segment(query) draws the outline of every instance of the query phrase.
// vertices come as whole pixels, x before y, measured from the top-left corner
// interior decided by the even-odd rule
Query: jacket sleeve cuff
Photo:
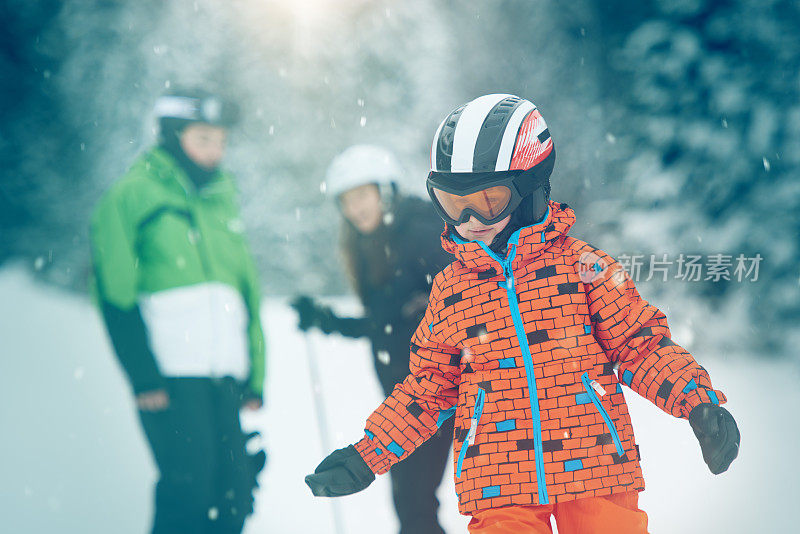
[[[718,405],[724,404],[727,400],[725,396],[721,391],[702,387],[698,387],[685,394],[682,400],[678,404],[678,412],[677,416],[683,418],[687,419],[692,410],[701,404],[708,403]]]
[[[140,379],[142,378],[133,379],[129,374],[129,378],[131,381],[131,385],[134,395],[138,395],[142,393],[166,389],[166,382],[163,377],[157,376],[150,377],[146,379]]]
[[[251,386],[247,386],[242,393],[241,398],[243,404],[249,401],[253,400],[261,402],[262,406],[264,402],[263,392],[255,391]]]
[[[376,439],[366,436],[354,445],[356,449],[373,472],[377,475],[387,473],[392,465],[385,450],[382,449]]]

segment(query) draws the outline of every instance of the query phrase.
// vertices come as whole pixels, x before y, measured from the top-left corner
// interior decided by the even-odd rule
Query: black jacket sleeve
[[[116,354],[130,380],[134,392],[138,393],[163,388],[164,380],[157,367],[154,356],[148,344],[146,330],[138,305],[128,310],[123,310],[103,300],[101,307],[103,317]]]
[[[345,337],[355,338],[366,337],[370,338],[374,337],[375,326],[369,318],[365,317],[342,317],[334,316],[335,318],[332,322],[332,332],[336,332]]]

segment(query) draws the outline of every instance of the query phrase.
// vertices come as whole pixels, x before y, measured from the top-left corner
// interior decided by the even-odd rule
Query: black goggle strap
[[[427,182],[428,186],[453,194],[462,196],[495,186],[503,185],[510,187],[514,183],[514,179],[520,174],[519,172],[489,173],[447,173],[431,172],[428,177]]]
[[[541,186],[547,183],[549,176],[549,172],[542,172],[537,166],[525,171],[520,170],[480,173],[456,173],[430,172],[427,180],[428,186],[453,194],[462,196],[495,186],[505,185],[523,197],[531,193]]]

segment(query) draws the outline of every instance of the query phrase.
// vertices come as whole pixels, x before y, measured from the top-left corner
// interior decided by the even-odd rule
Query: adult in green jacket
[[[239,420],[240,407],[258,408],[262,404],[265,373],[265,344],[259,314],[259,285],[254,264],[244,235],[232,177],[218,167],[224,153],[227,128],[235,123],[235,108],[207,92],[192,90],[161,96],[155,106],[161,129],[160,143],[138,158],[125,176],[112,186],[97,204],[91,223],[91,243],[98,300],[114,349],[135,393],[141,420],[161,475],[156,490],[155,534],[186,532],[240,532],[246,515],[252,511],[252,490],[264,457],[248,457]]]

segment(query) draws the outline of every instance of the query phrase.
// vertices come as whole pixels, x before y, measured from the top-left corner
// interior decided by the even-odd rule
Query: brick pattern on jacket
[[[514,279],[511,292],[501,263],[476,242],[458,243],[443,233],[443,246],[458,258],[435,278],[428,309],[411,342],[411,374],[368,419],[365,437],[355,445],[375,473],[384,473],[432,435],[447,412],[455,408],[454,454],[459,510],[464,514],[504,505],[537,505],[544,494],[549,503],[644,489],[637,444],[620,384],[626,385],[672,415],[686,418],[693,407],[704,402],[725,403],[724,394],[713,389],[707,373],[686,350],[672,342],[664,314],[641,298],[630,279],[610,256],[586,243],[567,236],[575,216],[567,205],[551,202],[547,218],[540,224],[524,228],[508,247]],[[525,335],[520,339],[513,311],[518,309]],[[535,380],[538,419],[529,393]],[[529,348],[532,378],[526,370],[525,346]],[[471,426],[475,429],[473,442],[467,442]],[[542,450],[541,459],[536,458],[537,446]]]

